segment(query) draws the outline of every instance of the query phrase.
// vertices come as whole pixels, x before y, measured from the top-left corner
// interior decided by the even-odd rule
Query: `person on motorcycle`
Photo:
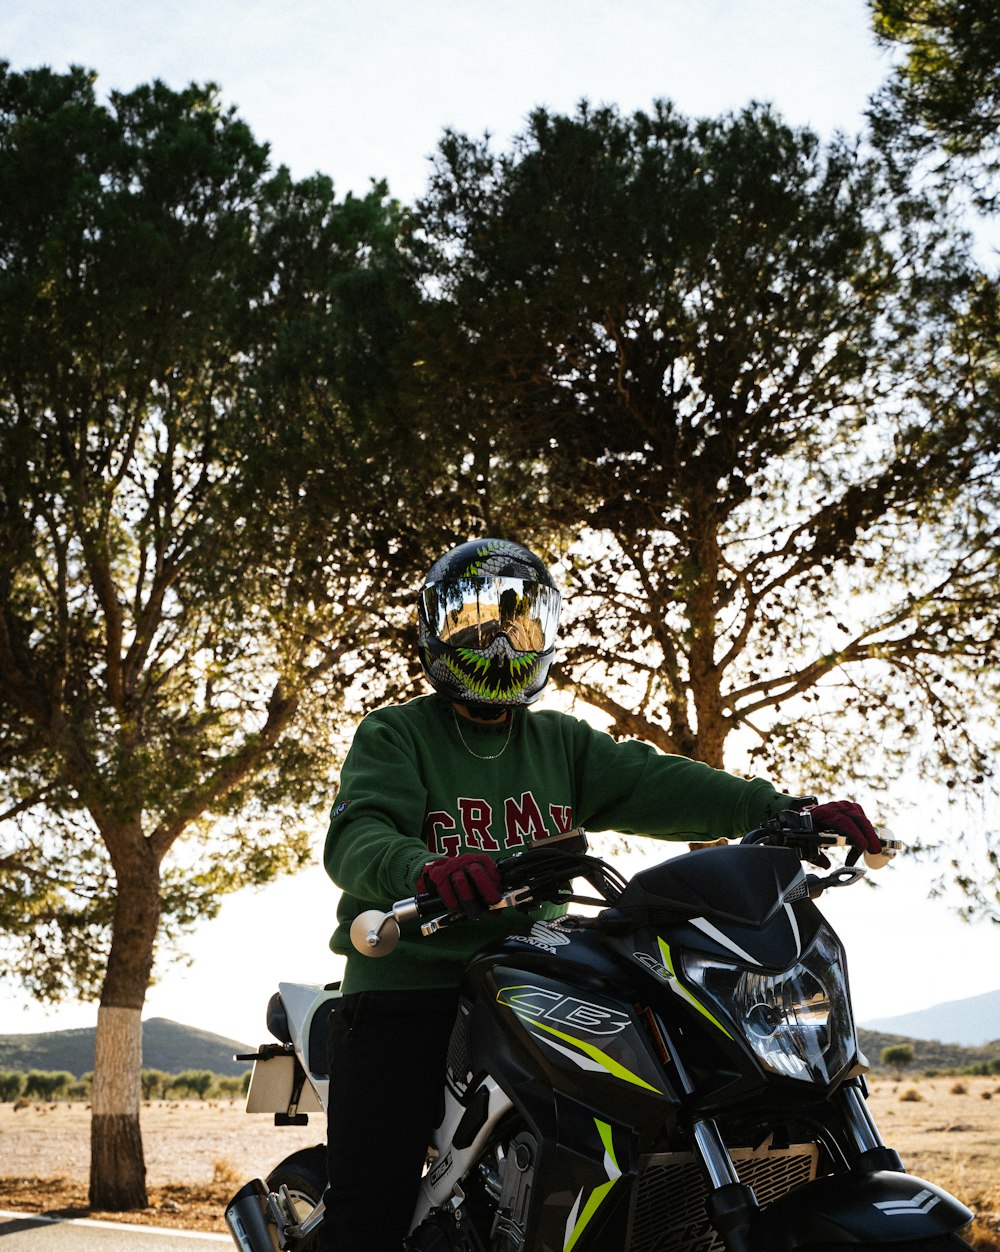
[[[460,973],[471,954],[489,940],[529,931],[533,921],[561,911],[551,904],[525,915],[514,908],[488,913],[503,889],[496,861],[535,841],[581,826],[670,839],[712,840],[739,836],[800,800],[762,779],[745,779],[634,740],[618,741],[574,716],[554,710],[528,712],[545,686],[554,655],[561,595],[542,560],[520,544],[491,537],[462,544],[442,556],[430,569],[418,597],[419,655],[433,693],[370,713],[360,724],[344,764],[325,846],[324,866],[342,893],[331,948],[347,957],[342,992],[331,1026],[327,1212],[318,1245],[322,1252],[398,1252],[409,1226],[445,1074],[447,1046],[456,1014]],[[354,953],[348,933],[356,915],[427,890],[439,895],[445,908],[476,915],[476,924],[452,927],[426,938],[404,931],[391,957],[370,961]],[[816,806],[813,819],[844,834],[862,851],[880,849],[876,833],[858,804],[835,802]]]

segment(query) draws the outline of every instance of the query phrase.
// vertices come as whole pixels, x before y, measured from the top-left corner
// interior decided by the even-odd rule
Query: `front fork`
[[[886,1146],[870,1113],[859,1081],[855,1079],[844,1085],[838,1092],[835,1098],[840,1105],[846,1131],[856,1150],[854,1164],[866,1170],[887,1170],[893,1172],[904,1172],[903,1164],[897,1152]]]
[[[721,1237],[728,1252],[756,1252],[750,1234],[760,1210],[753,1188],[741,1182],[733,1160],[713,1119],[703,1118],[694,1122],[692,1129],[695,1146],[709,1187],[706,1206],[711,1222]],[[842,1117],[852,1164],[866,1170],[904,1171],[898,1153],[886,1146],[868,1110],[860,1084],[852,1082],[843,1086],[834,1097]]]
[[[696,1152],[699,1156],[709,1185],[706,1208],[710,1221],[721,1236],[728,1252],[754,1252],[749,1235],[759,1213],[759,1206],[752,1188],[741,1182],[731,1156],[713,1119],[705,1118],[695,1122],[692,1129]]]

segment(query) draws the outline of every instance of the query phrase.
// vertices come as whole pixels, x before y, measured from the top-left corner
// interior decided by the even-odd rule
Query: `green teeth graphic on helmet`
[[[443,667],[476,699],[502,702],[518,697],[537,672],[539,661],[538,653],[527,653],[500,660],[486,658],[471,650],[455,649],[454,655],[443,655],[437,658],[432,668]]]
[[[525,670],[530,670],[537,664],[538,654],[534,652],[521,653],[499,661],[495,658],[491,659],[473,650],[461,648],[456,648],[455,653],[465,664],[471,666],[477,672],[486,672],[500,663],[514,672]]]

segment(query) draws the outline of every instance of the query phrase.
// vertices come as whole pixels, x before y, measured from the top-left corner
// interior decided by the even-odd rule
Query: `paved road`
[[[0,1252],[221,1252],[227,1245],[231,1250],[234,1246],[228,1235],[177,1231],[117,1223],[82,1220],[62,1221],[19,1213],[0,1211]]]

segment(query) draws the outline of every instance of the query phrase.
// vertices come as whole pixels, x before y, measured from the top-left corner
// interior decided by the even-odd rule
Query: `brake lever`
[[[461,911],[451,911],[425,921],[420,924],[420,931],[422,935],[427,936],[434,934],[467,916]]]
[[[867,870],[860,866],[841,866],[824,877],[812,874],[805,874],[805,881],[810,899],[815,899],[827,889],[850,886],[867,876]]]
[[[506,891],[497,902],[489,906],[487,911],[492,912],[515,907],[532,902],[531,890],[526,885]],[[469,919],[469,915],[459,909],[442,914],[421,923],[420,930],[422,935],[427,936],[438,932],[456,922]]]

